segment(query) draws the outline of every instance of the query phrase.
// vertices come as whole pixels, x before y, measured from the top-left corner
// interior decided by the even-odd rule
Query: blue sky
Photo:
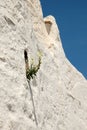
[[[56,19],[56,21],[58,25],[60,32],[60,34],[64,50],[67,57],[72,64],[84,75],[87,80],[87,0],[41,0],[41,3],[43,11],[44,17],[48,15],[53,15]]]

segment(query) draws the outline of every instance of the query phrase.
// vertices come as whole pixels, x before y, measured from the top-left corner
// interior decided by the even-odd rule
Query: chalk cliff
[[[62,46],[58,28],[54,17],[50,16],[43,18],[40,2],[39,0],[1,0],[0,3],[0,130],[87,130],[87,81],[80,72],[78,72],[74,66],[68,61],[66,57]],[[42,55],[40,68],[34,78],[30,80],[30,83],[32,91],[29,89],[29,85],[26,78],[24,51],[26,48],[27,50],[30,65],[32,57],[34,64],[38,64],[38,51],[40,51]]]

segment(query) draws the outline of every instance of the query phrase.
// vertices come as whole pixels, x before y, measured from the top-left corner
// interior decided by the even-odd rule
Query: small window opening
[[[45,21],[46,31],[47,29],[48,34],[50,34],[52,23],[51,21]]]

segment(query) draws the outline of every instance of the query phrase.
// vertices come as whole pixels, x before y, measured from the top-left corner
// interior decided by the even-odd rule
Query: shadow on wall
[[[50,34],[52,23],[51,21],[45,21],[46,31],[47,29],[48,34]]]

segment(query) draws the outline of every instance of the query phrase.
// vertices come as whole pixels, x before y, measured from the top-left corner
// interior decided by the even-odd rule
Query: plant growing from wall
[[[24,53],[25,62],[26,70],[26,75],[27,79],[31,80],[32,77],[32,80],[35,75],[36,77],[36,74],[38,71],[40,67],[41,63],[41,55],[42,57],[40,50],[38,53],[38,63],[39,64],[35,65],[32,58],[32,62],[30,66],[29,65],[28,59],[27,50],[25,48]]]
[[[32,80],[35,75],[36,77],[36,74],[38,71],[40,67],[41,61],[41,57],[39,57],[39,60],[37,65],[34,65],[32,61],[32,65],[31,63],[30,68],[26,70],[26,75],[27,79],[31,80],[32,77]],[[32,58],[32,60],[33,60],[33,59]]]
[[[28,83],[31,95],[31,98],[33,107],[33,111],[36,124],[37,126],[38,124],[36,115],[34,102],[32,88],[31,87],[30,80],[34,78],[34,75],[35,77],[37,73],[40,68],[41,62],[41,57],[42,55],[40,51],[38,53],[38,63],[39,64],[35,65],[32,58],[32,62],[30,66],[29,65],[28,57],[27,50],[26,48],[24,51],[25,65],[26,72],[26,76]]]

